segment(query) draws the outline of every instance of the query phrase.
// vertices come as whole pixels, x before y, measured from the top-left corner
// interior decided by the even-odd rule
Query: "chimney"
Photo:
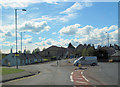
[[[24,51],[24,54],[26,54],[26,48]]]
[[[10,50],[10,53],[12,53],[12,47]]]

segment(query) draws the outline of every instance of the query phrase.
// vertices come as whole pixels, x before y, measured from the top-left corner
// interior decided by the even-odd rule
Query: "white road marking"
[[[82,83],[87,84],[86,82],[79,81],[75,81],[78,83]]]
[[[71,82],[73,82],[73,78],[72,77],[73,73],[72,71],[70,78]]]
[[[73,72],[70,74],[73,75]]]
[[[83,72],[80,73],[83,75]]]
[[[86,78],[83,74],[82,77],[88,82],[90,81],[87,79]]]

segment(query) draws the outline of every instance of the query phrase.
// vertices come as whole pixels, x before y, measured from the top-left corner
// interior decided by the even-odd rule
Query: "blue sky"
[[[14,16],[14,8],[21,9],[25,8],[28,11],[24,12],[20,10],[17,11],[18,17],[18,50],[20,50],[20,32],[26,32],[24,33],[23,34],[23,47],[24,49],[26,45],[26,48],[32,51],[34,49],[38,47],[39,47],[41,51],[43,48],[46,48],[52,45],[67,47],[67,45],[71,42],[75,47],[79,44],[89,44],[89,43],[97,45],[107,45],[107,33],[104,32],[108,32],[110,35],[110,43],[113,44],[117,44],[118,22],[118,3],[116,2],[53,2],[55,3],[49,2],[39,2],[38,0],[32,1],[33,0],[24,2],[12,2],[8,3],[4,2],[1,4],[2,14],[2,24],[0,27],[0,33],[3,37],[0,37],[2,52],[9,52],[10,47],[13,47],[14,52],[15,50],[15,37]]]

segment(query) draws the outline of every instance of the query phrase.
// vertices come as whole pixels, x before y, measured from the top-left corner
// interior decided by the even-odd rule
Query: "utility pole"
[[[15,54],[16,60],[16,67],[18,70],[18,66],[17,53],[17,9],[15,9],[15,23],[16,35],[16,56]]]
[[[21,33],[21,54],[22,52],[22,31]]]
[[[109,33],[107,32],[106,31],[107,35],[108,43],[108,48],[109,46]]]
[[[108,48],[109,46],[109,32],[108,34]]]

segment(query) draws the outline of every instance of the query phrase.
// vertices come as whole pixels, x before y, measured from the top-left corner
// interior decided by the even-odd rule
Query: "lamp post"
[[[16,67],[18,70],[18,64],[17,55],[18,57],[17,50],[17,10],[27,11],[24,9],[15,9],[15,25],[16,37],[16,56],[15,54],[16,58]]]

